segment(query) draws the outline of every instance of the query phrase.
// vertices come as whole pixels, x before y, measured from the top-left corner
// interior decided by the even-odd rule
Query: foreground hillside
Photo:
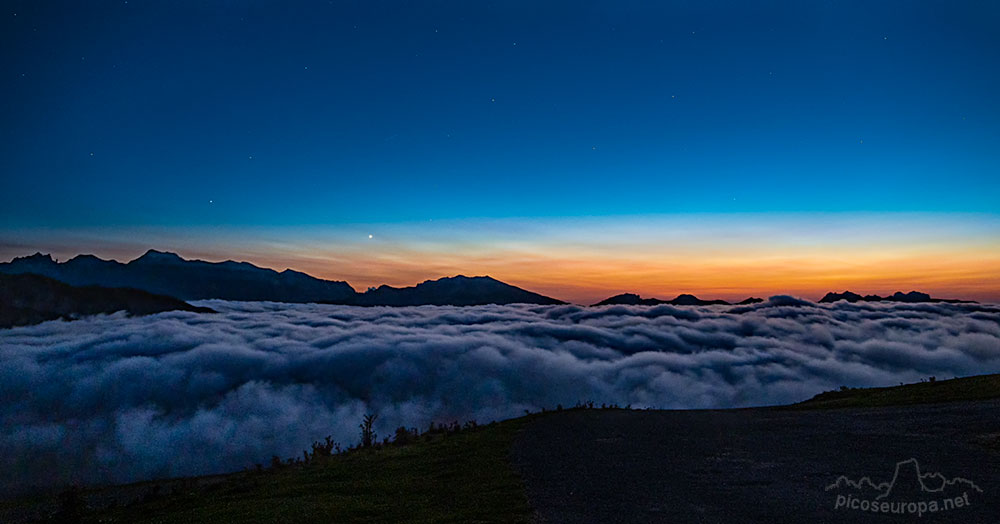
[[[893,406],[959,401],[966,401],[990,399],[1000,396],[1000,374],[993,374],[947,380],[937,380],[933,378],[914,384],[877,388],[844,388],[819,394],[808,400],[788,407],[794,409],[806,409]]]
[[[0,273],[0,328],[34,324],[49,320],[77,318],[81,316],[124,311],[134,315],[143,315],[175,310],[208,313],[214,311],[208,308],[193,306],[183,301],[170,297],[128,288],[107,288],[95,286],[75,287],[40,275],[28,274],[8,275]]]
[[[63,492],[58,498],[46,497],[28,498],[0,504],[0,522],[35,521],[124,523],[147,522],[167,523],[382,522],[529,522],[530,511],[521,481],[509,465],[508,454],[513,437],[528,420],[521,418],[469,429],[443,429],[421,435],[415,442],[404,445],[388,445],[376,450],[357,450],[296,463],[226,475],[149,482],[115,487]]]
[[[1000,407],[1000,374],[885,388],[858,389],[822,394],[793,408],[675,411],[576,408],[539,414],[478,427],[439,429],[416,438],[403,435],[409,443],[304,460],[299,463],[227,475],[163,481],[63,493],[58,500],[44,497],[0,503],[0,520],[13,522],[30,520],[104,522],[527,522],[537,518],[551,522],[605,521],[624,522],[744,522],[857,521],[859,514],[834,510],[835,495],[825,489],[841,475],[888,481],[898,462],[918,458],[925,471],[973,479],[987,495],[1000,488],[1000,420],[994,415]],[[935,521],[978,522],[999,510],[1000,500],[974,492],[967,511],[936,515]]]

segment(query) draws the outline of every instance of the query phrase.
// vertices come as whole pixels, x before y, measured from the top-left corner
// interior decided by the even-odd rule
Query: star
[[[491,102],[495,103],[495,98],[491,98]]]
[[[212,204],[215,202],[213,200],[209,200],[209,203]]]

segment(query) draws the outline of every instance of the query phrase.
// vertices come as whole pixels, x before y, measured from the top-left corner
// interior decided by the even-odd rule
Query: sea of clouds
[[[314,441],[329,435],[346,446],[359,440],[358,425],[364,413],[378,413],[378,434],[387,435],[397,426],[426,428],[429,423],[474,420],[482,423],[581,401],[661,408],[718,408],[792,403],[840,386],[872,386],[1000,372],[1000,307],[974,304],[815,304],[788,297],[776,297],[752,306],[514,306],[373,308],[210,301],[196,303],[218,310],[217,314],[173,312],[141,317],[112,314],[0,331],[0,492],[78,483],[124,482],[158,477],[224,472],[269,462],[271,455],[298,456]]]

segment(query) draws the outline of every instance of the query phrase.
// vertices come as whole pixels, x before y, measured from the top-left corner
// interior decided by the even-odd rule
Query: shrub
[[[419,437],[418,430],[415,428],[407,428],[403,426],[399,426],[395,431],[393,442],[399,445],[406,445],[412,443]]]
[[[312,445],[312,451],[310,455],[307,455],[307,461],[315,460],[317,457],[326,456],[331,456],[335,449],[338,454],[340,451],[340,445],[332,440],[331,436],[326,436],[324,442],[314,441]]]
[[[367,414],[363,416],[363,421],[359,426],[361,430],[361,438],[362,436],[361,446],[365,448],[371,448],[377,441],[377,435],[373,428],[374,423],[378,416],[377,414]]]

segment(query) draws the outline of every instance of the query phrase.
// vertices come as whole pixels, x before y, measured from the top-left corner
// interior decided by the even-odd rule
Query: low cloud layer
[[[681,408],[735,407],[796,402],[840,386],[891,385],[936,375],[939,379],[1000,371],[1000,308],[973,304],[814,304],[787,297],[774,297],[765,303],[744,307],[518,306],[377,308],[200,301],[220,314],[173,312],[132,319],[119,314],[0,331],[0,491],[70,483],[122,482],[158,477],[230,471],[269,461],[271,455],[298,456],[313,441],[329,435],[346,445],[358,441],[358,423],[365,412],[378,412],[380,436],[401,425],[425,428],[432,421],[499,420],[531,411],[588,400],[640,407]]]

